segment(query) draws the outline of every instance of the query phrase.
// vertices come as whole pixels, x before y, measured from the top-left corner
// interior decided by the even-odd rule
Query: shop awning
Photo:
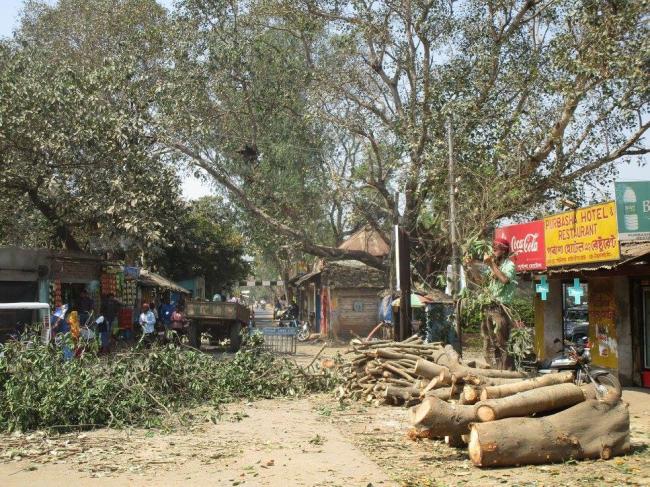
[[[190,295],[190,291],[172,281],[158,274],[142,269],[139,276],[138,281],[140,284],[146,287],[155,287]]]
[[[620,247],[621,259],[616,261],[582,264],[569,267],[548,268],[548,275],[578,272],[588,272],[604,270],[613,270],[625,265],[632,264],[643,259],[645,257],[650,255],[650,242],[621,242]]]

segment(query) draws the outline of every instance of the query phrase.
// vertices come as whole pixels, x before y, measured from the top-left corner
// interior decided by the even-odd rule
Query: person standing
[[[94,301],[88,294],[87,290],[85,288],[81,290],[80,295],[76,308],[78,312],[79,321],[81,325],[85,325],[94,309]]]
[[[67,306],[63,306],[57,309],[50,318],[50,322],[52,333],[51,339],[56,343],[62,344],[63,354],[64,360],[69,361],[74,357],[74,352],[66,341],[67,339],[66,334],[70,332],[70,325],[66,318]]]
[[[482,276],[486,281],[486,288],[490,301],[483,308],[483,318],[481,326],[481,333],[483,340],[484,357],[486,362],[503,370],[512,368],[512,362],[506,351],[512,325],[512,320],[508,308],[512,303],[517,285],[516,274],[516,267],[510,256],[510,246],[508,240],[504,238],[495,238],[493,244],[493,253],[484,255],[483,261],[486,266]]]
[[[104,321],[98,325],[98,332],[100,340],[100,344],[102,353],[109,353],[110,349],[110,336],[113,328],[117,320],[120,308],[120,304],[116,299],[114,293],[110,293],[102,300],[101,313],[104,319]]]
[[[171,329],[175,332],[173,338],[177,343],[180,343],[180,338],[184,331],[187,320],[183,314],[183,308],[179,305],[172,314],[171,321]]]
[[[142,307],[142,312],[139,318],[139,323],[142,328],[142,341],[148,346],[153,343],[155,332],[155,327],[156,319],[154,313],[150,309],[150,304],[144,303]]]

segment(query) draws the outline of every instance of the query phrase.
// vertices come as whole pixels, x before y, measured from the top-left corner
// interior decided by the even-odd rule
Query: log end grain
[[[479,405],[476,410],[476,414],[478,419],[482,422],[492,421],[496,420],[496,415],[494,411],[491,407],[484,405]]]
[[[482,454],[481,447],[479,441],[479,437],[478,433],[474,427],[470,432],[469,439],[468,452],[470,459],[474,465],[478,466],[482,466]]]

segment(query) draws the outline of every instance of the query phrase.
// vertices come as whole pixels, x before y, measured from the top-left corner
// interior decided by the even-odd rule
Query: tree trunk
[[[472,427],[469,446],[469,457],[475,465],[501,467],[519,465],[561,462],[573,459],[601,458],[606,459],[629,452],[630,448],[628,405],[620,401],[614,403],[594,400],[588,400],[558,413],[540,418],[511,418],[485,423],[475,423]]]
[[[509,396],[529,390],[541,387],[558,384],[572,382],[574,378],[573,373],[569,371],[559,373],[549,374],[534,378],[529,380],[525,380],[513,383],[496,386],[488,386],[483,389],[480,396],[481,401]]]
[[[498,399],[490,399],[476,404],[476,414],[479,420],[483,422],[492,421],[508,417],[525,416],[544,411],[550,411],[574,405],[585,400],[585,394],[581,388],[575,384],[565,383],[537,388],[514,395]]]
[[[413,426],[420,429],[431,429],[434,436],[450,436],[456,434],[467,434],[469,431],[469,424],[477,421],[475,410],[473,406],[467,406],[449,403],[434,397],[426,396],[421,404],[410,409],[410,421]]]

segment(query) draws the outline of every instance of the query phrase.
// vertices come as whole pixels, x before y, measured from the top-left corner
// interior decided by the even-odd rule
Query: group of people
[[[138,322],[142,330],[142,340],[146,345],[150,345],[157,337],[156,325],[160,325],[165,339],[180,340],[180,336],[183,334],[188,322],[184,314],[184,307],[182,303],[176,304],[166,299],[158,308],[152,303],[143,303]]]
[[[99,313],[95,314],[96,309],[94,301],[84,289],[72,304],[58,307],[50,318],[50,337],[62,345],[64,359],[69,360],[81,354],[85,349],[83,341],[98,340],[99,352],[107,355],[117,340],[133,342],[135,333],[130,319],[126,327],[118,323],[119,313],[123,306],[112,293],[103,296]],[[182,302],[176,303],[164,298],[157,307],[154,303],[143,303],[137,322],[140,328],[143,343],[150,346],[161,334],[164,340],[179,340],[188,323],[184,313],[184,306]],[[72,344],[63,342],[57,337],[63,337],[68,332],[72,339]]]

